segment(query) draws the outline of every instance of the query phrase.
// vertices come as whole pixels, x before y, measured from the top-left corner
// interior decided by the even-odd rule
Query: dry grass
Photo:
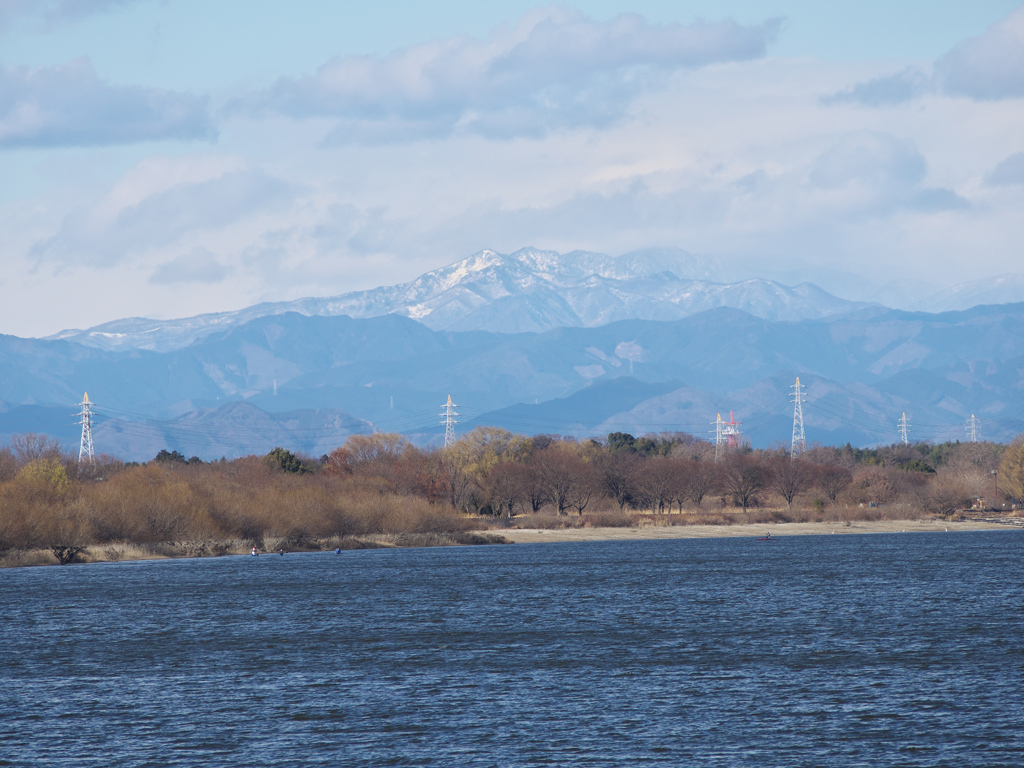
[[[843,523],[850,521],[912,520],[935,517],[915,505],[897,503],[881,507],[841,505],[818,510],[801,508],[768,507],[754,508],[744,512],[738,508],[708,508],[681,513],[663,514],[620,512],[616,509],[583,514],[583,516],[560,516],[553,514],[520,515],[510,520],[493,521],[488,524],[493,529],[511,528],[520,529],[555,530],[586,528],[651,528],[671,526],[723,526],[784,523]]]
[[[418,533],[384,534],[367,537],[364,541],[375,543],[388,547],[425,547],[471,545],[505,544],[509,542],[503,537],[499,535],[468,532],[451,532],[447,533]]]
[[[484,521],[487,526],[493,529],[509,528],[551,530],[606,527],[635,527],[644,516],[628,512],[620,512],[617,507],[613,510],[605,510],[585,513],[581,516],[573,515],[558,515],[553,512],[545,513],[518,515],[511,519]]]
[[[766,507],[749,509],[745,512],[738,509],[728,508],[716,510],[705,510],[669,515],[640,515],[637,523],[658,526],[697,525],[732,525],[789,523],[900,520],[911,520],[932,517],[932,513],[925,511],[914,505],[904,504],[893,504],[875,508],[850,505],[827,507],[823,510],[800,508],[789,509],[781,507],[771,508]]]
[[[636,525],[637,516],[616,510],[584,514],[579,520],[579,527],[588,528],[609,527],[607,528],[624,527],[631,527]]]
[[[536,514],[518,515],[510,521],[502,521],[498,524],[502,527],[529,528],[551,530],[578,527],[580,518],[561,515],[540,513]]]
[[[424,541],[456,543],[467,530],[481,527],[449,506],[394,492],[373,478],[290,475],[270,468],[258,460],[240,460],[229,464],[197,466],[152,464],[123,471],[105,481],[65,485],[56,489],[19,477],[0,484],[0,565],[22,565],[55,562],[54,553],[79,552],[71,562],[95,562],[170,557],[199,557],[246,553],[254,545],[266,551],[296,551],[334,548],[343,540],[376,536],[424,536]]]

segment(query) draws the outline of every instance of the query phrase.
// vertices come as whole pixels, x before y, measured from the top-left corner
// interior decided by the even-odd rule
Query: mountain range
[[[911,304],[911,308],[922,311],[940,312],[964,309],[979,305],[1012,303],[1024,300],[1024,274],[1009,273],[982,280],[956,285],[936,292]]]
[[[527,248],[508,255],[487,250],[404,283],[329,297],[257,304],[246,309],[167,320],[128,317],[83,330],[71,329],[49,336],[107,350],[141,349],[165,352],[183,348],[209,334],[239,326],[258,318],[292,312],[310,316],[349,316],[358,319],[396,314],[418,320],[433,330],[515,332],[541,332],[561,327],[594,327],[626,319],[675,320],[718,307],[735,308],[767,320],[804,320],[831,317],[892,298],[904,309],[934,312],[961,310],[982,304],[998,304],[1024,300],[1024,275],[1010,274],[917,296],[905,283],[877,286],[848,273],[810,269],[848,298],[841,298],[805,281],[791,286],[774,278],[738,279],[739,266],[673,249],[636,251],[616,258],[580,250],[566,254]],[[756,266],[762,275],[772,273],[764,264]],[[778,277],[792,278],[792,273],[779,272]]]
[[[946,312],[910,312],[838,297],[806,282],[793,286],[767,279],[736,280],[719,261],[674,250],[645,250],[617,258],[581,251],[565,254],[527,248],[508,255],[485,251],[402,284],[333,297],[260,304],[246,309],[173,320],[131,318],[38,340],[0,335],[0,442],[17,432],[46,432],[73,446],[79,438],[75,405],[87,390],[95,404],[95,442],[99,451],[143,461],[165,448],[204,458],[266,452],[277,444],[319,455],[356,433],[395,430],[424,445],[440,441],[439,407],[450,393],[461,406],[460,430],[490,424],[521,432],[590,436],[616,432],[684,431],[706,436],[718,414],[734,413],[754,446],[788,441],[792,431],[792,393],[797,375],[807,388],[806,429],[809,440],[866,444],[894,442],[897,420],[906,411],[914,440],[963,438],[965,420],[976,414],[984,437],[1005,440],[1024,430],[1024,303],[999,303]],[[932,296],[935,307],[1018,295],[1024,280],[1011,275]]]
[[[527,433],[599,435],[618,430],[640,433],[677,430],[706,435],[718,413],[734,412],[753,444],[788,443],[792,425],[791,389],[798,374],[809,398],[804,408],[808,440],[862,444],[896,441],[896,422],[905,411],[912,421],[911,439],[962,439],[964,421],[975,413],[986,438],[1007,439],[1024,430],[1024,303],[937,314],[913,313],[870,306],[811,320],[771,320],[722,306],[676,320],[622,320],[602,325],[516,333],[436,330],[397,313],[376,317],[308,316],[293,312],[264,316],[211,333],[171,351],[99,349],[71,341],[0,337],[0,437],[19,431],[47,432],[74,446],[78,439],[74,407],[87,389],[96,405],[96,450],[142,461],[164,447],[204,458],[264,452],[278,444],[320,455],[356,432],[398,431],[421,443],[436,443],[442,431],[437,413],[449,393],[461,404],[460,431],[484,423]]]
[[[164,351],[179,349],[211,333],[235,327],[261,317],[294,312],[309,316],[344,316],[364,318],[395,314],[417,320],[433,330],[467,331],[479,330],[503,333],[541,332],[561,327],[594,327],[625,319],[676,320],[716,307],[732,307],[769,320],[815,319],[839,314],[866,305],[838,298],[808,283],[790,287],[764,278],[725,283],[711,279],[723,272],[717,261],[674,250],[651,250],[615,257],[580,251],[564,254],[527,248],[508,255],[487,250],[438,270],[431,271],[410,282],[332,297],[259,304],[242,310],[172,320],[122,319],[84,330],[67,330],[50,337],[110,350],[137,349]]]

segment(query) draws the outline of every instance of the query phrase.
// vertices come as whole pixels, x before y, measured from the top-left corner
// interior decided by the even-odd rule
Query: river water
[[[361,551],[0,570],[0,765],[38,766],[1024,766],[1024,533],[998,532],[794,537],[766,543],[747,539],[645,541]]]

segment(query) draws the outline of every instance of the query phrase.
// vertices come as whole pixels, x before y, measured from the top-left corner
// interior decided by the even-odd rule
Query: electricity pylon
[[[92,432],[92,420],[91,405],[86,391],[83,402],[79,404],[81,410],[79,414],[81,419],[82,431],[80,446],[79,462],[86,458],[91,462],[94,461],[94,448]]]
[[[902,444],[906,445],[909,444],[908,433],[910,426],[905,412],[903,412],[902,416],[898,423],[900,437]]]
[[[715,462],[717,463],[719,459],[721,447],[724,443],[725,437],[723,428],[725,423],[722,420],[721,413],[718,413],[716,421],[711,423],[716,429],[712,431],[715,436]]]
[[[454,425],[459,422],[453,418],[459,415],[454,409],[459,407],[452,402],[451,395],[449,395],[446,403],[441,406],[444,409],[440,415],[444,420],[439,423],[445,425],[445,437],[444,446],[447,447],[455,442],[455,438]]]
[[[967,423],[966,430],[968,442],[975,443],[979,442],[979,436],[980,426],[979,422],[975,417],[973,413]]]
[[[716,421],[711,423],[716,428],[713,432],[715,435],[715,462],[719,460],[723,446],[728,449],[738,449],[741,445],[742,432],[740,430],[741,422],[735,422],[734,411],[730,411],[730,422],[724,422],[720,413],[718,413]]]
[[[794,457],[806,450],[806,443],[802,408],[802,404],[804,395],[802,390],[807,388],[801,384],[798,376],[796,382],[791,388],[793,392],[791,395],[794,406],[793,428],[791,448],[791,457]]]

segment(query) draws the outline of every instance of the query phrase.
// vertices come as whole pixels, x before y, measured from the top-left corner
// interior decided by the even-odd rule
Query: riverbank
[[[345,550],[379,548],[402,548],[529,543],[551,543],[694,538],[762,537],[769,532],[774,539],[791,536],[893,533],[954,532],[996,530],[1024,530],[1024,518],[1001,516],[954,521],[929,519],[820,522],[718,524],[661,526],[648,524],[630,527],[589,527],[550,529],[528,528],[506,528],[465,532],[385,534],[373,534],[360,537],[329,537],[307,541],[298,547],[284,539],[268,537],[260,553],[273,555],[283,548],[287,552]],[[213,542],[185,542],[145,544],[120,543],[86,546],[72,562],[76,564],[235,555],[248,555],[252,544],[241,539]],[[0,557],[0,568],[51,565],[59,564],[50,550],[38,549],[10,552]]]
[[[947,521],[935,519],[828,522],[773,523],[718,525],[571,528],[559,529],[504,529],[500,532],[504,538],[513,543],[538,543],[687,538],[760,537],[770,532],[773,537],[805,535],[836,535],[890,533],[951,532],[994,530],[1024,530],[1024,518],[982,518],[959,521]]]
[[[266,537],[258,550],[259,554],[272,556],[281,552],[290,553],[299,552],[368,549],[419,548],[427,547],[506,544],[511,543],[501,532],[471,531],[382,534],[358,536],[311,538],[298,542],[276,537]],[[83,547],[69,564],[107,563],[111,562],[250,555],[252,550],[252,541],[234,540],[152,543],[146,544],[121,542]],[[0,568],[59,565],[53,552],[47,549],[14,550],[0,556]]]

